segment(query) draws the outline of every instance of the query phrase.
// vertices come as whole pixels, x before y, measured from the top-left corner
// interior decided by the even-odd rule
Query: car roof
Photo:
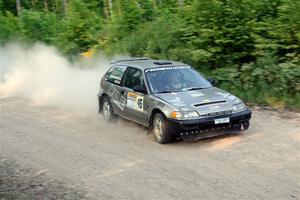
[[[188,66],[188,65],[183,63],[169,60],[156,60],[145,57],[136,57],[134,58],[130,58],[112,61],[111,64],[111,65],[115,66],[119,65],[128,66],[134,67],[142,70],[154,68],[164,67],[181,66]]]

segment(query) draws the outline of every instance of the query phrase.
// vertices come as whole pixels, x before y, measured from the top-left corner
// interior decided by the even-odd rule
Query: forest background
[[[235,94],[247,102],[278,107],[287,107],[300,110],[300,0],[0,0],[0,46],[10,42],[21,42],[29,46],[37,42],[42,42],[48,45],[54,46],[63,54],[70,58],[76,56],[100,51],[109,56],[120,54],[127,54],[131,56],[145,56],[157,59],[168,59],[185,62],[189,64],[207,76],[214,77],[218,86]]]

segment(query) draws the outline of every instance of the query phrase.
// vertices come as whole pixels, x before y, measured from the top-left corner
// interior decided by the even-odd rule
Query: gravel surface
[[[0,98],[0,106],[1,110],[0,125],[0,199],[175,199],[300,199],[300,114],[289,112],[279,112],[254,108],[250,129],[243,134],[225,136],[193,142],[179,141],[171,144],[161,145],[154,142],[153,136],[148,134],[145,128],[125,120],[119,120],[113,124],[106,123],[96,113],[85,113],[72,111],[64,108],[40,106],[32,103],[22,98]]]
[[[12,200],[39,199],[43,200],[62,199],[78,200],[86,198],[83,192],[80,192],[80,190],[75,188],[66,187],[64,183],[54,180],[46,176],[44,171],[37,171],[25,169],[18,165],[14,162],[1,158],[0,159],[0,200]]]

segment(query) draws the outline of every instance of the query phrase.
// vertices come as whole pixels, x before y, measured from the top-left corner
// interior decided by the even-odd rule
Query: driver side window
[[[135,85],[136,86],[145,86],[144,84],[144,80],[143,76],[142,71],[134,68],[129,67],[126,72],[124,81],[124,85],[125,87],[133,89]]]

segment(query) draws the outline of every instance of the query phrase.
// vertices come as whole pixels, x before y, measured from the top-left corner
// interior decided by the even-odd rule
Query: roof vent
[[[156,61],[152,63],[155,63],[153,64],[160,65],[170,65],[173,63],[170,61]]]

